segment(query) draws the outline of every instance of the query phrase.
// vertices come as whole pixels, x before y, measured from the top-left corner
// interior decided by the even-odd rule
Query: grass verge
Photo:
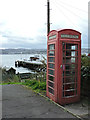
[[[41,81],[37,80],[39,81],[35,80],[33,80],[27,79],[29,80],[24,80],[24,82],[10,82],[4,83],[0,83],[0,85],[5,85],[14,84],[23,85],[27,86],[27,87],[32,89],[33,90],[38,93],[40,93],[44,95],[46,94],[46,81]]]
[[[0,85],[4,85],[15,84],[20,84],[21,85],[23,83],[19,82],[8,82],[6,83],[0,83]]]
[[[46,93],[46,81],[42,81],[32,80],[24,80],[26,81],[21,84],[26,86],[27,86],[27,87],[32,89],[33,90],[38,93],[41,93],[45,95]]]

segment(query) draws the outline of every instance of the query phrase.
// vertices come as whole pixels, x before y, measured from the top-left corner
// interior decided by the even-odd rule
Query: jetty
[[[43,64],[41,61],[40,62],[38,57],[30,57],[30,60],[24,60],[26,59],[22,60],[19,60],[15,61],[15,67],[22,67],[27,68],[33,70],[39,71],[43,68]]]

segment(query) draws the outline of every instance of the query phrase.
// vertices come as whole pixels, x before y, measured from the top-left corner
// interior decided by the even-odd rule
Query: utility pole
[[[47,0],[47,35],[50,31],[50,2],[51,1]]]

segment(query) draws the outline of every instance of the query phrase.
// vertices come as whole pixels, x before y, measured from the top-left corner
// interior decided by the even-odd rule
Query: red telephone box
[[[81,65],[81,33],[75,30],[69,29],[64,29],[60,30],[54,30],[50,31],[48,35],[47,48],[47,85],[46,87],[47,93],[46,93],[49,98],[58,103],[62,105],[74,102],[79,101],[80,97],[80,76],[81,69],[80,71]]]

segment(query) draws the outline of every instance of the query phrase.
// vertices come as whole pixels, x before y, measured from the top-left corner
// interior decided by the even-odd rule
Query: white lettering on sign
[[[77,35],[73,35],[61,34],[61,38],[77,38],[78,40],[79,36]]]
[[[51,35],[53,36],[49,36],[49,40],[57,38],[56,37],[56,35]]]

